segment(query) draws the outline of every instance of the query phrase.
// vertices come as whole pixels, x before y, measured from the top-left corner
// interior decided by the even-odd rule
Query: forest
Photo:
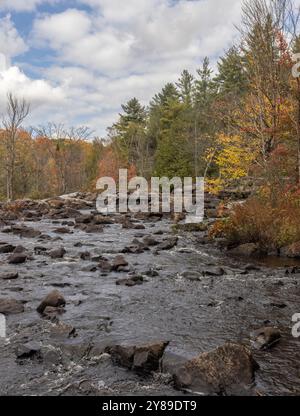
[[[168,83],[155,95],[147,106],[142,105],[136,97],[123,104],[118,120],[108,128],[106,138],[93,138],[93,132],[87,127],[68,128],[51,122],[45,125],[24,129],[23,126],[30,111],[30,103],[9,94],[6,114],[4,114],[0,138],[0,197],[5,200],[31,198],[38,199],[82,190],[94,190],[96,181],[101,176],[117,177],[120,168],[129,168],[132,175],[168,177],[205,177],[207,190],[214,193],[245,183],[251,183],[256,191],[243,207],[236,207],[230,218],[217,223],[213,232],[217,235],[225,235],[230,241],[255,242],[276,248],[300,240],[300,100],[299,60],[296,55],[300,50],[300,38],[298,33],[299,15],[293,1],[279,0],[268,2],[261,0],[256,0],[243,3],[243,20],[237,31],[239,41],[228,50],[219,60],[215,70],[211,67],[209,59],[205,58],[195,75],[184,69],[176,83]]]

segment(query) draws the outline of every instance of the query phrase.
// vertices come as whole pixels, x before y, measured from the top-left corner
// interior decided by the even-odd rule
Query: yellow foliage
[[[211,159],[214,152],[214,163],[218,168],[219,174],[218,178],[208,180],[207,185],[208,191],[215,193],[219,192],[224,187],[231,182],[247,176],[252,165],[256,157],[257,153],[251,149],[247,145],[244,138],[238,135],[230,135],[220,134],[217,139],[217,151],[209,148],[207,155],[207,160]]]

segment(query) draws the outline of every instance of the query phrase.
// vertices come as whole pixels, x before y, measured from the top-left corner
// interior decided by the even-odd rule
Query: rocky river
[[[169,217],[136,215],[105,217],[93,213],[93,203],[65,202],[57,200],[46,203],[25,202],[13,212],[2,214],[0,229],[0,312],[6,316],[6,338],[0,338],[0,395],[177,395],[192,394],[229,395],[300,395],[300,340],[292,336],[292,316],[300,311],[300,263],[267,259],[243,259],[226,255],[213,244],[206,241],[205,231],[174,231],[173,222]]]

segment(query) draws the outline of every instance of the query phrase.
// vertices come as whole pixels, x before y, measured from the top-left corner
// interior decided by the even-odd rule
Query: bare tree
[[[45,126],[40,126],[34,129],[36,135],[43,138],[49,139],[49,144],[47,147],[48,152],[55,164],[57,170],[59,185],[58,193],[59,192],[63,194],[73,189],[72,183],[70,187],[69,185],[74,179],[74,173],[72,170],[76,165],[80,167],[80,161],[75,158],[80,158],[80,151],[76,151],[79,143],[90,138],[93,132],[87,127],[83,126],[66,128],[63,124],[49,123]]]
[[[2,122],[4,129],[4,137],[5,159],[6,183],[7,200],[9,201],[13,200],[14,194],[14,181],[17,152],[16,147],[19,136],[20,129],[23,123],[30,111],[30,104],[24,99],[20,99],[11,93],[8,93],[7,98],[7,106],[6,113],[3,118]]]

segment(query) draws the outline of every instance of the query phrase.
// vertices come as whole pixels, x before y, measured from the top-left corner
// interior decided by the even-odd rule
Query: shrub
[[[230,213],[229,218],[216,223],[210,233],[214,237],[222,237],[226,238],[229,246],[234,246],[247,243],[257,243],[262,250],[278,249],[293,243],[300,241],[300,200],[298,191],[289,189],[282,193],[278,192],[274,201],[274,190],[272,190],[272,199],[265,189],[263,193],[250,198],[244,203],[235,206]]]

